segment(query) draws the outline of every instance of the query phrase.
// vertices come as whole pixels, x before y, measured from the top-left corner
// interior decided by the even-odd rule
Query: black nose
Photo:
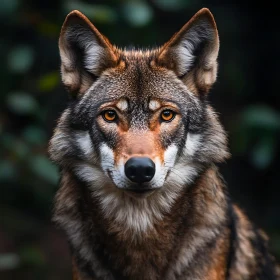
[[[149,182],[154,176],[155,172],[155,165],[153,161],[149,158],[145,157],[133,157],[128,160],[125,165],[125,173],[126,175],[132,182],[139,183]]]

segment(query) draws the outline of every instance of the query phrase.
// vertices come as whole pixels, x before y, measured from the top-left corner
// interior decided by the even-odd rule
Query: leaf
[[[20,140],[16,140],[18,141],[15,141],[15,144],[12,150],[12,152],[16,155],[16,159],[25,159],[28,155],[30,151],[29,148],[26,143]]]
[[[166,10],[179,10],[183,8],[185,8],[191,6],[192,3],[193,5],[193,2],[189,0],[154,0],[155,4],[159,6],[161,9]]]
[[[35,112],[40,107],[34,97],[29,94],[30,93],[23,92],[17,91],[19,92],[11,92],[7,94],[6,103],[9,109],[15,113],[19,114],[20,115],[31,114]]]
[[[40,155],[36,155],[29,159],[29,165],[32,171],[38,176],[42,178],[48,182],[54,185],[56,185],[57,184],[59,179],[59,175],[57,167],[48,160],[45,156]]]
[[[132,25],[138,27],[146,25],[152,20],[153,16],[153,11],[145,2],[139,1],[134,1],[132,2],[126,2],[123,6],[123,10],[125,19]]]
[[[8,55],[8,67],[11,72],[22,74],[26,73],[31,67],[33,63],[34,59],[34,52],[32,48],[30,46],[26,45],[20,45],[12,49]]]
[[[8,17],[14,14],[16,11],[19,5],[19,1],[17,0],[1,0],[0,3],[0,15],[3,19],[3,17]]]
[[[4,150],[8,150],[13,148],[15,143],[16,139],[14,135],[6,132],[2,134],[0,140],[1,138],[1,144]]]
[[[30,144],[35,145],[43,145],[46,143],[47,139],[46,134],[40,127],[34,126],[27,126],[23,131],[22,135],[25,141]]]
[[[274,157],[275,153],[275,141],[273,137],[267,137],[261,139],[258,144],[253,147],[251,158],[252,164],[256,167],[260,169],[264,169],[268,167],[272,161]]]
[[[0,181],[9,180],[16,178],[16,174],[17,174],[15,166],[9,161],[6,160],[5,162],[4,160],[0,162]],[[1,268],[1,264],[0,266]]]
[[[269,151],[270,147],[265,146],[270,144],[275,145],[275,142],[270,139],[275,139],[276,135],[280,129],[280,114],[276,111],[268,106],[260,105],[255,105],[247,108],[240,114],[237,120],[235,119],[231,126],[233,130],[232,143],[232,147],[235,152],[239,153],[243,153],[247,151],[252,149],[251,143],[258,141],[252,153],[252,163],[257,167],[265,166],[269,165],[270,161],[272,160],[271,155],[272,151]]]
[[[20,264],[20,259],[18,255],[14,253],[8,253],[4,254],[0,254],[0,271],[3,270],[9,270],[18,268]]]
[[[60,82],[60,78],[59,73],[55,71],[55,72],[48,73],[39,78],[38,83],[38,88],[39,90],[44,92],[53,90],[59,83]]]
[[[12,159],[16,161],[20,159],[25,159],[27,155],[28,155],[30,151],[28,145],[23,141],[12,134],[8,133],[4,133],[1,138],[1,146],[2,144],[4,150],[8,152],[12,157]],[[9,175],[9,173],[6,169],[5,173],[6,171]]]
[[[267,106],[261,105],[254,105],[245,110],[241,116],[241,123],[246,126],[255,127],[260,127],[273,130],[279,130],[280,128],[280,114],[271,108]]]

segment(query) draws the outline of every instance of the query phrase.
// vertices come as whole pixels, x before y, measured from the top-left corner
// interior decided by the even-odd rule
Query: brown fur
[[[73,280],[161,280],[251,280],[255,279],[266,280],[280,279],[278,271],[267,249],[267,237],[253,226],[242,211],[230,201],[227,190],[215,164],[228,159],[227,141],[225,133],[216,115],[205,99],[216,78],[219,40],[216,24],[212,15],[208,9],[202,9],[177,33],[161,48],[145,51],[138,50],[130,51],[117,49],[94,27],[86,17],[77,11],[70,13],[63,24],[59,44],[62,63],[61,67],[62,81],[73,96],[73,104],[67,108],[60,118],[49,148],[50,156],[61,168],[60,188],[55,199],[54,220],[66,232],[73,255]],[[119,169],[132,157],[146,157],[155,162],[159,158],[158,170],[164,170],[158,182],[163,178],[161,185],[149,181],[149,194],[129,193],[134,186]],[[115,122],[107,122],[103,116],[104,110],[112,110],[119,116]],[[164,122],[160,116],[165,109],[173,110],[175,117],[171,122]],[[157,107],[153,109],[148,108],[151,100],[157,100]],[[121,102],[127,102],[123,108]]]
[[[117,66],[119,58],[118,56],[118,52],[114,50],[114,48],[106,37],[100,33],[88,19],[87,17],[82,14],[78,11],[73,11],[69,13],[65,20],[60,33],[59,45],[61,52],[67,53],[68,46],[65,39],[67,27],[75,22],[82,26],[86,25],[88,27],[93,31],[96,36],[96,40],[98,41],[100,45],[104,46],[105,52],[107,53],[103,55],[106,56],[106,61],[103,62],[97,72],[101,73],[105,68]],[[62,64],[61,71],[65,73],[72,74],[71,80],[64,81],[66,87],[70,92],[74,92],[80,94],[84,93],[89,86],[90,86],[92,82],[90,77],[84,73],[83,74],[79,73],[74,64]]]
[[[134,235],[123,231],[122,227],[111,220],[100,220],[101,213],[96,205],[97,201],[88,193],[82,191],[70,174],[63,175],[63,179],[61,187],[56,197],[57,215],[61,215],[61,211],[65,212],[63,215],[71,214],[68,211],[76,215],[79,205],[83,205],[84,210],[87,214],[92,227],[98,232],[101,239],[100,242],[110,256],[110,264],[112,268],[118,271],[124,271],[127,276],[129,275],[129,279],[169,279],[164,277],[168,271],[168,264],[178,253],[181,249],[181,245],[190,243],[194,237],[191,233],[196,229],[205,228],[209,223],[209,229],[213,228],[213,221],[209,221],[208,216],[204,213],[214,214],[217,219],[217,224],[225,219],[222,207],[226,203],[222,185],[214,170],[209,170],[199,181],[195,189],[187,190],[184,196],[180,196],[170,213],[160,222],[155,225],[154,229],[146,233],[144,237],[139,240],[133,238]],[[219,256],[216,262],[208,264],[204,271],[198,276],[208,275],[209,271],[214,275],[223,275],[225,271],[224,261],[228,250],[228,231],[225,227],[225,231],[216,241],[214,248],[209,248],[210,255]],[[188,274],[198,269],[194,263],[192,269],[189,268]],[[204,184],[213,184],[213,189],[210,191]],[[183,198],[192,196],[192,204]],[[186,217],[197,217],[186,220]]]

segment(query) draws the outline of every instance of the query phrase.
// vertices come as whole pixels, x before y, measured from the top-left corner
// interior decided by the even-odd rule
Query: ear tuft
[[[208,92],[209,89],[216,80],[217,70],[217,60],[219,48],[219,39],[216,24],[213,16],[207,8],[203,8],[197,13],[193,17],[188,23],[183,26],[181,30],[172,37],[162,48],[158,57],[158,63],[163,66],[172,70],[181,78],[186,81],[192,81],[195,85],[198,91]]]
[[[91,85],[96,77],[97,77],[107,68],[114,67],[118,60],[116,51],[110,43],[94,26],[85,15],[76,10],[74,10],[67,16],[62,27],[59,42],[59,46],[61,61],[61,67],[62,81],[71,93],[84,93]]]

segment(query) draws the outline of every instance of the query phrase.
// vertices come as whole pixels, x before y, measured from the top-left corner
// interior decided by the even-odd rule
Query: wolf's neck
[[[137,268],[141,262],[147,266],[146,262],[147,252],[153,252],[149,258],[151,263],[157,262],[158,267],[167,266],[170,255],[180,254],[181,249],[176,244],[184,244],[187,254],[184,259],[190,263],[199,247],[216,238],[222,225],[226,222],[227,199],[224,187],[215,168],[210,168],[204,172],[193,186],[184,188],[177,196],[172,199],[166,193],[149,200],[136,201],[123,195],[116,196],[113,200],[110,193],[105,194],[103,198],[93,195],[86,186],[82,185],[69,173],[63,173],[60,189],[56,196],[55,219],[67,233],[75,253],[83,260],[97,263],[95,255],[97,251],[107,252],[109,257],[103,254],[98,255],[97,259],[106,262],[110,259],[110,267],[116,266],[120,268],[125,265],[126,261],[121,259],[128,258],[137,260]],[[100,199],[107,199],[106,203]],[[126,249],[132,247],[131,252]],[[157,254],[163,255],[160,259]],[[169,202],[161,201],[165,199]]]

